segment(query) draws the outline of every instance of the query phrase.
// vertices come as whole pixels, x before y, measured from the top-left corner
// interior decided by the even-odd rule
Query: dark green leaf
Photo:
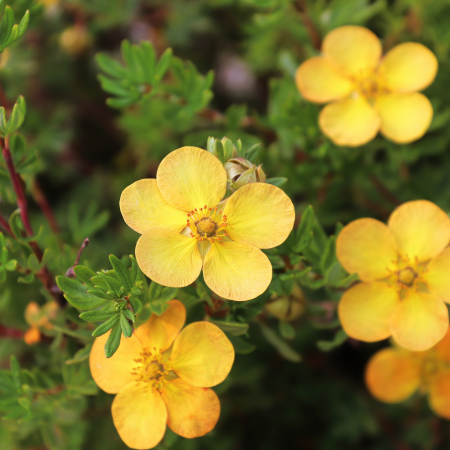
[[[210,319],[209,320],[209,321],[218,327],[223,331],[233,335],[238,336],[244,334],[248,331],[250,325],[243,323],[230,322],[226,322]]]
[[[119,311],[108,311],[98,310],[95,310],[91,311],[87,311],[82,313],[79,317],[85,321],[96,322],[107,320],[115,315],[119,314]]]
[[[130,338],[132,335],[132,329],[130,324],[123,310],[120,313],[120,323],[122,330],[123,333],[125,337]]]
[[[73,270],[77,278],[79,279],[87,285],[94,288],[94,284],[91,280],[91,278],[96,276],[95,272],[88,268],[88,267],[82,265],[78,265],[73,268]]]
[[[111,317],[102,324],[97,327],[92,334],[93,337],[98,337],[106,333],[111,329],[118,323],[120,318],[120,314],[115,314],[115,315]]]
[[[124,263],[120,260],[114,255],[110,255],[109,258],[111,264],[114,270],[118,277],[120,282],[124,288],[128,291],[130,290],[132,285],[128,269],[125,267]]]
[[[121,328],[120,323],[116,323],[116,324],[112,329],[107,341],[105,345],[105,354],[107,358],[110,358],[116,351],[119,347],[122,333],[122,329]]]

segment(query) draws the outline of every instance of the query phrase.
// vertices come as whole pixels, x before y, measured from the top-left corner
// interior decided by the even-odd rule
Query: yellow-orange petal
[[[150,388],[145,394],[143,391],[143,383],[138,386],[133,382],[122,389],[115,398],[112,405],[112,415],[114,424],[123,442],[129,447],[135,449],[149,449],[154,447],[160,442],[164,435],[166,427],[167,415],[167,408],[158,391],[152,392]]]
[[[200,273],[202,264],[202,260],[198,248],[196,239],[185,236],[163,228],[152,228],[143,234],[139,239],[136,246],[136,259],[142,271],[150,278],[154,281],[165,286],[176,287],[183,287],[188,285],[195,281]]]
[[[319,116],[319,124],[322,132],[330,138],[336,145],[354,147],[363,145],[372,140],[378,133],[380,126],[380,119],[376,111],[369,104],[366,100],[361,97],[350,98],[333,102],[323,108]]]
[[[399,345],[409,350],[416,351],[421,351],[428,350],[439,342],[446,335],[449,325],[449,319],[447,307],[441,299],[423,292],[410,292],[402,301],[398,303],[393,312],[390,319],[390,329],[393,337]]]
[[[134,377],[131,375],[132,369],[135,365],[134,359],[139,358],[139,353],[143,350],[140,342],[134,334],[129,338],[122,337],[119,348],[112,357],[106,359],[104,347],[110,332],[109,332],[95,339],[90,355],[89,362],[92,376],[97,385],[103,390],[108,393],[114,394],[118,392],[126,385],[134,381]]]
[[[158,187],[164,199],[173,207],[186,211],[207,207],[215,207],[222,199],[226,193],[227,177],[226,172],[220,160],[209,152],[196,147],[183,147],[172,152],[163,159],[157,171],[157,179]]]
[[[423,90],[432,83],[435,78],[438,67],[438,62],[436,56],[426,47],[418,43],[408,42],[396,46],[388,52],[382,60],[378,72],[384,87],[391,91],[405,93]]]
[[[164,385],[162,392],[162,397],[166,405],[168,412],[168,417],[167,424],[174,433],[186,438],[194,438],[202,436],[209,432],[215,427],[220,415],[220,403],[218,398],[214,391],[208,388],[204,388],[194,387],[184,381],[180,378],[178,378]]]
[[[293,228],[295,217],[295,211],[291,200],[280,188],[266,183],[251,183],[237,190],[228,200],[223,213],[227,218],[228,225],[225,231],[233,241],[245,241],[257,247],[266,249],[276,247],[286,240]]]
[[[41,334],[39,330],[36,326],[31,326],[24,334],[24,340],[27,345],[32,345],[38,343],[41,339]]]
[[[179,233],[186,225],[187,216],[185,212],[174,208],[166,202],[159,191],[156,179],[142,179],[125,188],[121,195],[120,202],[120,210],[125,221],[129,227],[141,234],[151,228],[156,227],[166,228]]]
[[[389,327],[389,320],[396,306],[400,300],[396,290],[381,282],[366,283],[362,282],[352,287],[344,293],[339,303],[338,312],[341,323],[345,331],[350,337],[367,342],[373,342],[382,340],[388,338],[391,334]]]
[[[442,251],[448,244],[450,240],[450,219],[446,213],[433,203],[425,200],[418,200],[404,203],[395,209],[388,220],[388,226],[392,231],[397,240],[400,254],[408,257],[413,261],[416,257],[421,262],[426,261],[434,257]]]
[[[430,262],[427,268],[427,271],[424,276],[424,279],[428,287],[431,294],[436,296],[448,303],[450,303],[450,248],[446,248],[446,249],[433,258]]]
[[[379,400],[388,403],[394,403],[404,401],[413,394],[420,386],[421,364],[420,359],[415,357],[413,353],[399,349],[386,348],[377,352],[370,360],[366,368],[365,377],[366,385],[373,396]]]
[[[297,70],[295,78],[297,86],[302,96],[309,101],[317,103],[326,103],[330,101],[340,99],[345,97],[351,93],[353,89],[353,84],[349,78],[341,74],[328,60],[323,57],[314,57],[303,62]]]
[[[378,96],[375,103],[375,108],[381,119],[381,133],[389,139],[397,143],[410,143],[422,137],[428,129],[433,116],[433,109],[430,102],[427,97],[420,93],[415,92],[406,94],[398,93],[391,93]]]
[[[141,340],[143,347],[147,347],[152,350],[155,347],[163,352],[169,349],[185,323],[186,317],[186,310],[183,304],[177,300],[171,300],[169,303],[170,307],[159,316],[153,314],[146,323],[140,326],[136,331],[137,337]]]
[[[367,76],[374,71],[378,64],[381,56],[382,50],[380,42],[377,36],[368,29],[360,26],[343,26],[333,30],[326,35],[322,47],[323,54],[327,57],[345,74],[359,78]]]
[[[446,419],[450,419],[450,369],[439,371],[431,382],[428,394],[428,400],[430,407],[437,415],[445,418]]]
[[[238,301],[244,301],[253,299],[262,294],[268,287],[272,278],[272,266],[266,255],[260,250],[254,246],[246,242],[232,242],[226,242],[214,243],[206,255],[204,260],[203,273],[205,282],[211,290],[223,298]]]
[[[345,226],[338,236],[336,243],[336,253],[339,260],[343,267],[350,273],[357,273],[362,281],[372,281],[382,279],[388,276],[392,271],[396,270],[397,264],[398,252],[396,239],[390,229],[384,224],[377,220],[369,218],[363,218],[354,221]]]
[[[438,343],[431,351],[435,353],[437,359],[441,361],[449,363],[450,361],[450,329],[449,329],[443,339],[440,341]]]
[[[204,321],[193,323],[184,328],[175,340],[171,356],[173,371],[183,380],[193,386],[198,387],[211,387],[220,383],[226,378],[230,371],[234,361],[235,352],[231,343],[225,335],[216,325]]]

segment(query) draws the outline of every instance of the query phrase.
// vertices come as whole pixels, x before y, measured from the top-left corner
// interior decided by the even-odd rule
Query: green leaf
[[[17,261],[15,260],[9,260],[4,266],[7,271],[15,271],[17,267]]]
[[[109,259],[112,266],[119,279],[120,282],[124,288],[128,291],[130,290],[132,285],[128,269],[126,267],[122,261],[118,259],[115,255],[109,255]]]
[[[97,62],[101,69],[109,75],[118,78],[124,77],[128,74],[128,70],[121,64],[117,61],[110,57],[104,54],[100,53],[101,54],[97,54],[95,58]]]
[[[29,21],[29,10],[27,10],[19,23],[18,30],[18,34],[16,38],[14,39],[17,39],[23,35],[27,28]]]
[[[120,314],[120,323],[122,330],[123,333],[125,337],[130,338],[132,335],[132,328],[128,320],[127,319],[126,315],[123,314],[124,311],[122,310]]]
[[[165,51],[158,62],[156,66],[154,79],[154,83],[156,83],[160,81],[168,69],[169,68],[172,56],[172,50],[173,49],[169,48],[165,50]]]
[[[92,347],[93,344],[88,344],[83,348],[77,351],[73,357],[72,358],[65,361],[65,364],[68,365],[80,363],[88,359],[91,351]]]
[[[97,327],[92,334],[93,337],[98,337],[106,333],[116,325],[119,321],[121,315],[119,314],[115,314],[115,315],[111,317],[102,324]]]
[[[226,162],[225,157],[225,150],[224,150],[222,142],[219,140],[215,140],[215,153],[214,151],[215,156],[222,162],[223,165]]]
[[[233,335],[236,336],[242,335],[246,333],[249,329],[249,325],[244,323],[229,322],[225,322],[211,319],[209,319],[210,323],[212,323],[218,327],[223,331]]]
[[[111,299],[105,299],[97,297],[92,296],[92,295],[88,298],[76,298],[66,294],[64,296],[69,303],[76,308],[82,310],[91,310],[103,305],[108,301]]]
[[[74,274],[75,272],[76,277],[86,284],[87,286],[94,287],[94,283],[91,280],[91,278],[96,276],[95,272],[88,268],[88,267],[82,265],[78,265],[73,268]]]
[[[105,355],[108,359],[109,358],[115,353],[118,348],[119,347],[122,333],[122,329],[120,325],[120,323],[116,323],[116,324],[112,329],[107,341],[105,345]]]
[[[92,341],[92,337],[90,331],[86,330],[78,329],[79,330],[74,330],[67,328],[61,327],[57,325],[53,325],[53,326],[55,330],[72,337],[84,340],[91,341]]]
[[[141,301],[136,297],[132,296],[129,297],[129,302],[134,313],[136,315],[140,314],[143,306]]]
[[[34,253],[33,253],[28,257],[27,264],[28,268],[35,273],[39,271],[41,269],[41,265],[38,259]]]
[[[106,300],[114,300],[116,296],[112,296],[102,291],[95,289],[91,289],[87,291],[87,293],[99,298]]]
[[[150,301],[151,302],[159,298],[160,295],[162,291],[163,287],[157,283],[153,281],[152,281],[149,287],[148,293],[148,297]]]
[[[94,285],[97,289],[101,289],[105,291],[106,292],[109,288],[109,286],[104,279],[103,276],[95,275],[97,276],[92,277],[91,280],[94,284]]]
[[[260,142],[259,144],[254,145],[248,149],[246,150],[244,158],[253,163],[257,160],[261,146]]]
[[[19,363],[16,357],[12,355],[10,358],[10,364],[13,381],[16,389],[16,392],[20,394],[23,392],[22,387],[22,383]]]
[[[123,286],[121,282],[110,276],[103,275],[105,276],[102,277],[106,284],[107,284],[109,289],[117,294],[118,297],[122,296],[121,295],[121,289]]]
[[[324,341],[322,340],[317,342],[317,345],[319,349],[326,352],[331,350],[339,346],[344,343],[347,339],[348,337],[344,330],[340,329],[335,335],[334,337],[335,338],[330,341]]]
[[[14,12],[10,6],[6,6],[3,19],[0,24],[0,42],[2,49],[5,47],[11,33],[14,23]]]
[[[84,320],[86,321],[93,322],[97,322],[107,320],[115,315],[119,314],[119,311],[111,311],[95,310],[91,310],[93,311],[88,311],[81,313],[79,317]]]
[[[268,178],[264,181],[267,183],[275,186],[280,187],[285,184],[288,180],[287,178],[281,177],[277,177],[273,178]]]
[[[125,315],[126,318],[130,320],[134,323],[135,321],[135,314],[133,314],[130,310],[126,309],[124,309],[121,311],[123,315]]]
[[[272,329],[261,323],[261,330],[263,335],[270,344],[275,347],[282,356],[286,359],[290,361],[298,363],[302,359],[300,355],[275,333]]]
[[[311,242],[313,235],[312,231],[314,223],[314,212],[312,207],[310,204],[306,209],[301,218],[301,221],[298,227],[295,238],[296,242],[294,249],[295,252],[301,252],[307,248]]]
[[[279,324],[279,330],[282,337],[286,339],[293,339],[295,336],[295,330],[290,323],[289,323],[285,321],[280,321]]]
[[[228,338],[232,344],[236,353],[239,354],[248,354],[252,352],[256,349],[256,346],[244,340],[243,338],[234,336],[234,335],[227,333],[226,334]]]
[[[232,158],[234,146],[231,140],[227,138],[224,138],[222,141],[223,146],[224,150],[224,162],[225,162]]]
[[[137,263],[136,258],[135,260],[134,256],[130,255],[129,257],[131,261],[131,271],[130,276],[132,285],[134,285],[135,284],[137,280],[138,274],[140,270]]]
[[[17,281],[20,283],[24,284],[28,284],[32,283],[35,279],[35,276],[33,272],[30,273],[23,277],[18,277]]]
[[[68,295],[74,298],[88,300],[97,300],[95,297],[87,292],[88,287],[84,285],[73,279],[68,278],[64,276],[56,276],[56,283],[63,293]]]

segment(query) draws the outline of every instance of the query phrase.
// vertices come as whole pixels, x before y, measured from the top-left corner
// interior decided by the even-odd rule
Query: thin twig
[[[12,230],[11,229],[8,223],[4,217],[0,215],[0,224],[9,235],[13,236]]]
[[[303,23],[309,34],[311,42],[316,50],[321,50],[321,37],[314,24],[307,12],[307,8],[305,0],[298,0],[298,3],[297,3],[299,14],[303,22]]]
[[[83,251],[89,244],[90,241],[87,237],[83,242],[78,252],[74,263],[67,271],[65,275],[66,277],[71,278],[75,277],[74,268],[74,267],[78,265]]]
[[[378,177],[374,174],[372,174],[370,178],[371,181],[374,186],[377,190],[382,196],[384,198],[393,205],[396,206],[400,205],[402,202],[393,194],[388,190]]]
[[[42,190],[38,181],[34,179],[31,190],[33,195],[34,199],[41,209],[47,220],[50,226],[52,231],[57,234],[61,231],[52,210]]]

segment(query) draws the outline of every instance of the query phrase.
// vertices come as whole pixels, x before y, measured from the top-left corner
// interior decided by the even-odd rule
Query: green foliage
[[[14,13],[12,9],[8,6],[5,7],[3,19],[0,23],[0,53],[4,51],[5,48],[14,42],[22,36],[25,32],[27,28],[29,20],[29,11],[27,10],[22,18],[18,24],[14,24]],[[2,0],[1,4],[5,0]]]
[[[16,131],[22,124],[25,118],[26,108],[25,99],[20,95],[15,104],[8,120],[6,118],[5,108],[0,106],[0,137],[4,138]],[[1,29],[1,23],[0,26]]]

